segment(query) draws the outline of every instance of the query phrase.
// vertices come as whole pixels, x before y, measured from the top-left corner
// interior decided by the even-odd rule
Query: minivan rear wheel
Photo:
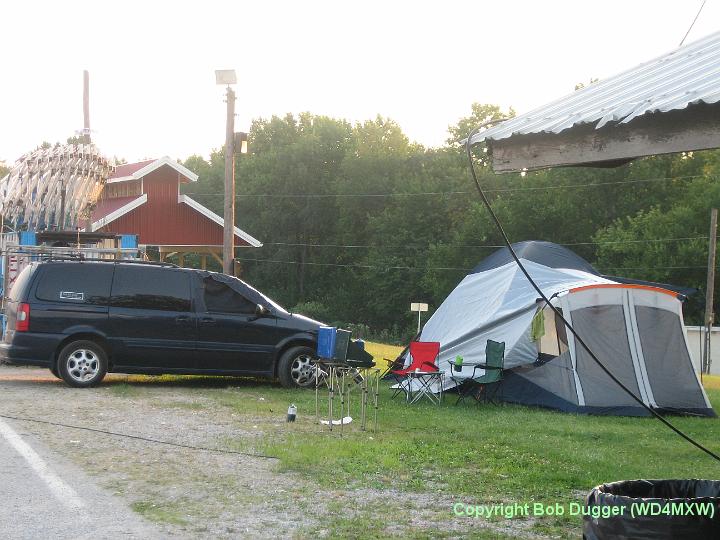
[[[63,348],[58,356],[58,371],[63,380],[72,387],[90,387],[99,384],[107,373],[107,356],[103,348],[94,342],[86,340],[79,340],[70,343]]]
[[[315,352],[312,348],[304,346],[297,346],[289,349],[282,355],[278,367],[278,376],[282,385],[287,388],[306,388],[315,386]]]

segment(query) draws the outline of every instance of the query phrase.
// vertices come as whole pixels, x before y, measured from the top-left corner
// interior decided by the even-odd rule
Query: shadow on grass
[[[209,389],[238,388],[236,389],[251,388],[282,389],[281,385],[273,379],[241,376],[189,375],[144,375],[113,373],[108,373],[104,379],[97,388],[124,386],[134,386],[139,388],[168,387]],[[8,366],[6,371],[0,368],[0,384],[8,383],[13,386],[23,386],[56,385],[67,386],[64,381],[53,376],[50,371],[43,368]]]
[[[269,379],[246,377],[195,375],[128,375],[111,373],[105,379],[99,387],[110,387],[118,385],[126,385],[151,388],[156,387],[196,388],[201,389],[207,388],[212,389],[234,388],[238,389],[251,388],[281,389],[280,384]]]

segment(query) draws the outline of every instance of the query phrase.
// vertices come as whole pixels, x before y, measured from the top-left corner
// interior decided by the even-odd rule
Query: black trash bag
[[[583,538],[587,540],[616,539],[720,539],[720,481],[691,479],[687,480],[640,480],[622,481],[600,485],[592,490],[587,497],[583,515]]]

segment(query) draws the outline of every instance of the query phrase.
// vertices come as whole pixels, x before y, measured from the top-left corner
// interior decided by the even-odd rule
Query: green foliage
[[[470,116],[460,119],[457,124],[448,128],[450,136],[445,142],[449,145],[456,145],[470,134],[470,132],[484,124],[491,121],[514,117],[516,113],[511,107],[507,113],[503,113],[499,106],[493,105],[476,103],[472,103]]]
[[[633,214],[616,220],[596,233],[595,238],[599,243],[597,255],[597,265],[609,274],[650,280],[665,283],[674,283],[699,289],[700,293],[690,298],[685,310],[686,322],[701,325],[706,284],[709,220],[711,209],[720,206],[720,186],[717,182],[719,155],[715,152],[696,157],[705,174],[686,182],[670,201],[659,201],[648,209],[642,209]],[[673,241],[654,241],[657,239],[681,239]],[[720,304],[716,300],[715,313]]]
[[[412,143],[393,120],[380,117],[353,125],[344,120],[306,113],[254,120],[249,135],[250,154],[236,157],[237,225],[265,243],[262,248],[239,250],[245,279],[281,303],[325,322],[355,326],[357,332],[399,343],[414,335],[415,323],[408,304],[414,301],[429,302],[433,311],[465,275],[502,243],[470,180],[466,158],[458,143],[482,122],[515,115],[496,106],[475,104],[470,115],[449,128],[447,147],[431,150]],[[711,151],[647,158],[613,169],[563,168],[520,175],[492,173],[481,144],[475,155],[479,178],[512,241],[536,239],[565,244],[606,273],[671,283],[704,289],[707,240],[655,241],[659,239],[707,237],[709,209],[720,205],[720,188],[716,187],[720,166],[720,151]],[[222,215],[224,184],[224,155],[219,148],[208,159],[195,155],[183,163],[200,176],[199,182],[183,186],[183,191]],[[702,294],[697,294],[685,309],[692,322],[702,310]]]
[[[290,310],[292,313],[296,313],[323,322],[327,322],[333,319],[330,311],[327,306],[317,301],[306,301],[298,304]]]

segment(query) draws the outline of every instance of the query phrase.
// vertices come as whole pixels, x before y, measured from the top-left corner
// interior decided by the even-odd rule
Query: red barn
[[[182,267],[184,253],[202,253],[202,266],[206,265],[206,255],[210,254],[221,262],[223,239],[223,218],[191,198],[180,193],[180,185],[197,181],[198,176],[184,166],[165,156],[160,159],[121,165],[109,179],[101,194],[92,216],[91,230],[127,234],[136,234],[140,245],[159,247],[161,260],[173,253],[177,253]],[[235,227],[235,247],[261,247],[262,243],[239,228]]]

